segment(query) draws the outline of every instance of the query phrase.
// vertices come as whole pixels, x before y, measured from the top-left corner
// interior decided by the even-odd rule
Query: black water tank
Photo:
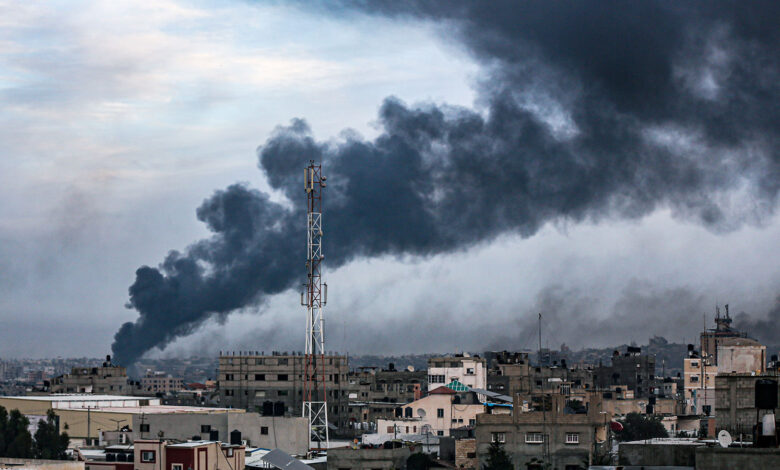
[[[242,437],[242,436],[241,432],[237,430],[233,430],[230,434],[230,444],[235,445],[241,445]]]
[[[649,404],[651,405],[655,405],[656,403],[656,397],[654,396],[650,396],[649,399]]]
[[[646,414],[653,414],[654,412],[654,406],[653,404],[649,404],[647,405],[646,406]]]
[[[209,440],[214,441],[218,441],[219,439],[219,431],[215,429],[211,429],[213,430],[209,431]]]
[[[395,417],[402,417],[402,408],[400,407],[396,407],[395,410]]]
[[[760,379],[756,381],[755,388],[755,407],[758,409],[768,410],[777,408],[778,402],[778,383],[776,380],[764,379]]]
[[[276,416],[284,416],[285,412],[285,403],[282,401],[278,401],[274,403],[273,410],[273,415]]]
[[[112,462],[116,461],[116,454],[114,453],[106,453],[106,461],[108,462]]]
[[[122,453],[117,453],[116,456],[116,460],[119,462],[126,462],[127,459],[126,454]]]
[[[263,412],[262,411],[263,416],[273,416],[274,406],[273,407],[273,402],[269,401],[264,401],[263,404],[262,408]]]

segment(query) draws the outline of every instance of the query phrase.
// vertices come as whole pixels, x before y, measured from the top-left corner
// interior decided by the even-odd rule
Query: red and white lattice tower
[[[309,423],[309,449],[327,449],[329,440],[328,433],[327,400],[326,401],[323,319],[323,308],[327,301],[327,285],[322,283],[321,265],[324,257],[322,250],[322,196],[326,178],[322,175],[321,166],[311,161],[304,171],[305,190],[307,195],[307,282],[300,302],[307,308],[307,314],[303,400],[303,417],[307,418]]]

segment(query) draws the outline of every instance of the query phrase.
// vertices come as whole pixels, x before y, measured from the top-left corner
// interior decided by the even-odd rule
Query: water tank
[[[107,453],[106,456],[106,461],[109,462],[113,462],[117,460],[116,458],[116,454],[114,453]]]
[[[755,407],[758,409],[764,409],[764,410],[777,408],[778,402],[778,383],[776,380],[764,379],[760,379],[756,381],[755,388]]]
[[[285,412],[285,405],[283,401],[278,401],[274,403],[273,408],[273,415],[276,416],[284,416]]]
[[[126,454],[122,453],[117,453],[116,456],[116,461],[121,462],[126,462],[127,459]]]
[[[262,408],[263,412],[262,411],[263,416],[273,416],[274,409],[273,402],[269,401],[264,401],[263,404]]]
[[[241,432],[237,430],[233,430],[230,434],[230,444],[235,445],[241,445],[242,440],[242,436]]]
[[[213,429],[209,431],[209,440],[214,441],[218,441],[219,439],[219,431],[215,429]]]

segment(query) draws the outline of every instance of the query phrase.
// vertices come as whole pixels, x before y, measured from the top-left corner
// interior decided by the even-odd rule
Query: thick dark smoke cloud
[[[145,353],[191,331],[211,316],[223,316],[302,282],[305,225],[301,170],[309,160],[321,161],[328,179],[324,216],[326,265],[332,269],[356,258],[390,254],[424,256],[471,247],[508,232],[531,237],[545,222],[640,218],[659,207],[671,207],[678,217],[697,221],[715,231],[730,229],[774,213],[780,186],[778,29],[775,22],[780,4],[773,2],[751,4],[655,2],[623,3],[503,2],[374,2],[344,7],[400,18],[412,17],[439,23],[486,66],[476,109],[430,104],[412,107],[395,98],[387,98],[378,112],[380,135],[371,141],[347,131],[339,141],[317,142],[302,119],[277,129],[259,150],[260,165],[272,187],[284,193],[293,205],[284,206],[242,185],[232,186],[206,200],[196,213],[215,235],[180,252],[171,252],[160,266],[139,268],[128,305],[140,312],[137,322],[124,324],[115,337],[114,352],[119,361],[129,364]]]
[[[765,318],[753,318],[742,312],[735,317],[735,326],[741,331],[745,331],[760,341],[767,345],[776,347],[780,345],[780,295],[777,296],[774,306],[770,309]]]

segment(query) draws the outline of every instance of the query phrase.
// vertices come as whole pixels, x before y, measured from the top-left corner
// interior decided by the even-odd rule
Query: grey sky
[[[0,356],[101,355],[107,352],[119,324],[136,319],[137,312],[123,308],[138,266],[156,266],[170,249],[183,249],[209,232],[195,218],[195,209],[216,190],[240,180],[265,191],[269,189],[254,154],[276,125],[305,116],[318,140],[332,139],[349,127],[370,138],[376,134],[377,108],[391,94],[409,103],[430,102],[472,107],[487,68],[429,21],[366,15],[335,16],[261,4],[158,1],[139,7],[135,2],[24,4],[0,1],[0,256]],[[624,221],[608,217],[595,221],[549,223],[527,240],[510,234],[465,250],[421,258],[412,256],[361,259],[327,272],[331,293],[328,309],[328,347],[355,352],[415,352],[526,346],[527,330],[538,310],[550,310],[550,344],[601,345],[663,335],[672,340],[691,339],[717,301],[759,318],[774,306],[780,274],[776,259],[780,228],[778,215],[758,217],[722,230],[707,229],[664,207],[638,220]],[[212,353],[220,349],[300,349],[304,319],[296,292],[286,292],[229,317],[223,324],[210,320],[193,335],[175,341],[164,354]],[[566,120],[551,106],[539,111],[565,135]],[[718,56],[714,51],[703,68],[717,72]],[[681,72],[684,83],[709,84]],[[752,199],[734,197],[737,212]],[[690,152],[708,151],[693,140]],[[697,93],[715,93],[713,86],[704,86]]]

